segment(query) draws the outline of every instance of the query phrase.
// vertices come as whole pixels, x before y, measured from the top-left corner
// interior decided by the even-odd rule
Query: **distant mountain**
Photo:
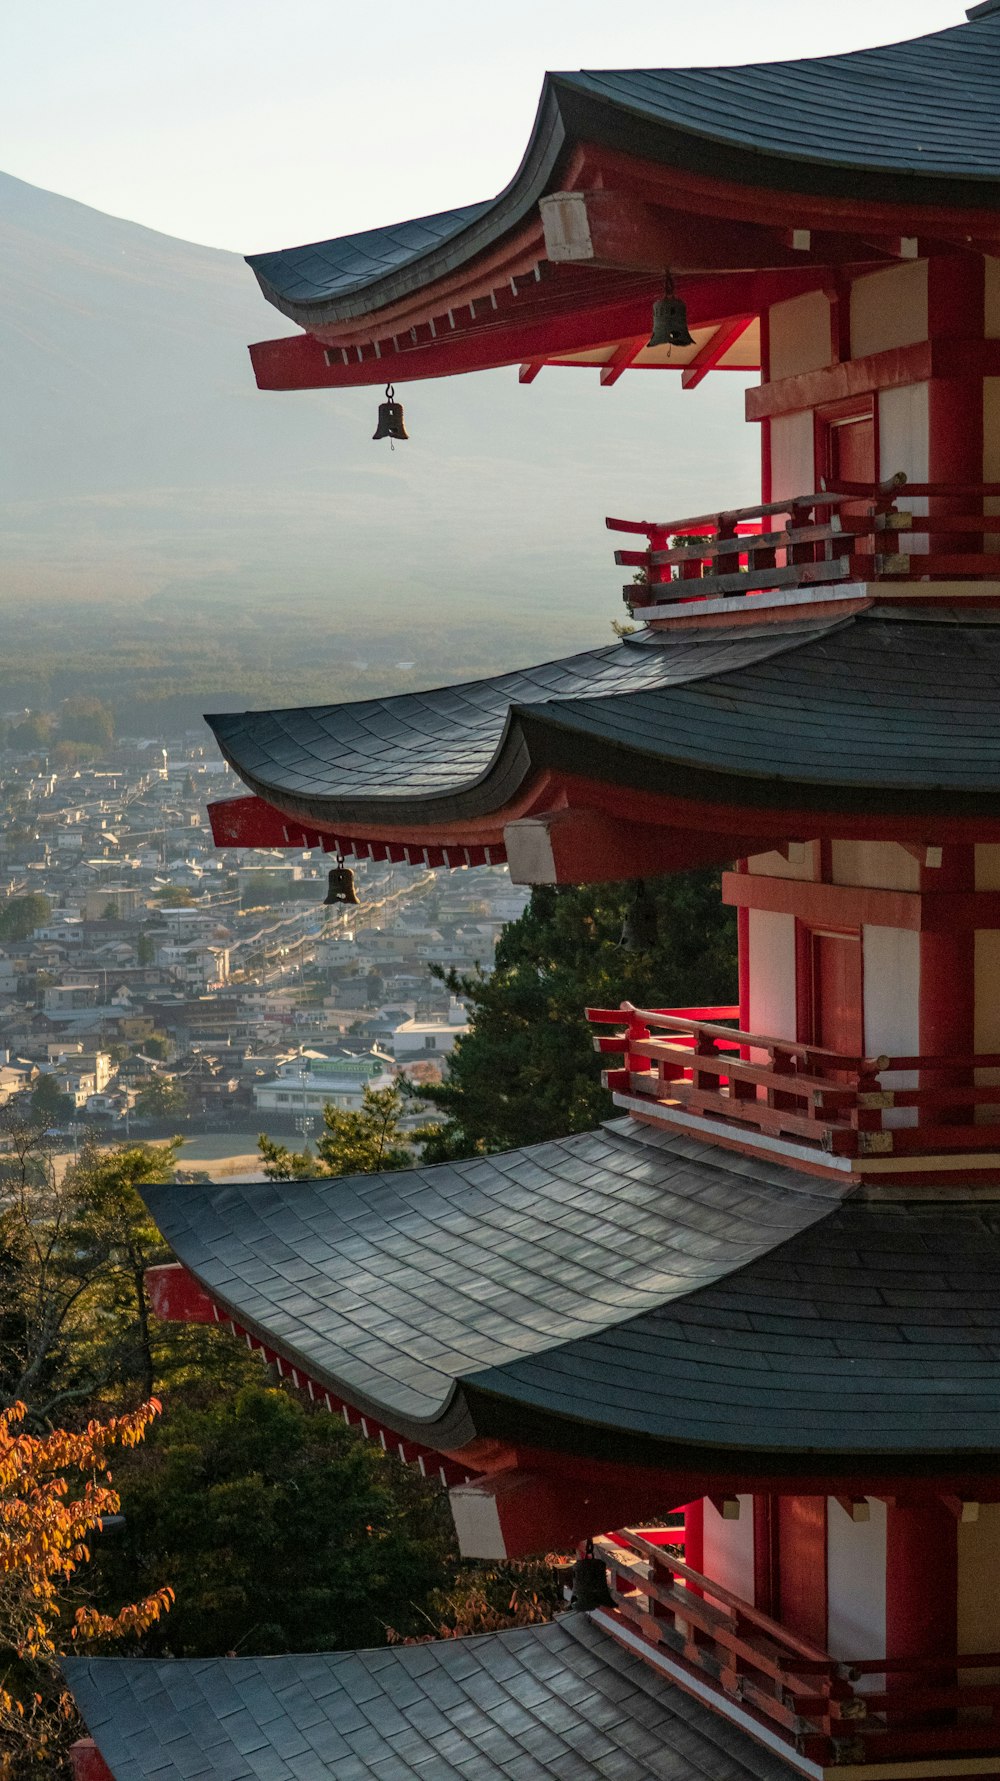
[[[497,663],[524,660],[558,634],[570,647],[604,639],[621,606],[605,512],[677,514],[754,498],[757,433],[741,424],[743,378],[719,376],[688,396],[672,376],[629,374],[611,391],[598,388],[596,372],[547,371],[530,387],[519,386],[513,369],[399,388],[412,440],[394,453],[372,443],[377,391],[259,394],[245,349],[249,341],[291,331],[264,302],[240,257],[170,238],[0,174],[0,244],[6,277],[0,299],[0,626],[53,601],[148,603],[169,623],[189,611],[253,615],[264,632],[312,613],[328,634],[350,634],[356,652],[388,643],[427,679],[428,645],[469,627],[495,647]]]

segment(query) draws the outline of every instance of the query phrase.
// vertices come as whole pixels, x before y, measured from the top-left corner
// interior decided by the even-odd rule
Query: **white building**
[[[465,1007],[460,1003],[452,1000],[446,1020],[408,1018],[395,1028],[392,1035],[393,1056],[398,1065],[403,1066],[431,1056],[444,1057],[452,1051],[457,1039],[469,1031]]]

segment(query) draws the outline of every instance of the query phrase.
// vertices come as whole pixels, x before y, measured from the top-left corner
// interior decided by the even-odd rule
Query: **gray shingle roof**
[[[755,1446],[766,1422],[766,1445],[771,1451],[900,1454],[983,1453],[994,1470],[1000,1441],[1000,1206],[957,1202],[882,1203],[851,1199],[791,1239],[703,1288],[626,1321],[477,1377],[475,1385],[554,1414],[575,1415],[586,1401],[591,1419],[614,1416],[615,1424],[675,1443]]]
[[[456,1382],[480,1379],[493,1390],[511,1366],[530,1396],[532,1388],[521,1363],[562,1351],[731,1274],[825,1215],[841,1190],[813,1177],[645,1128],[627,1117],[598,1131],[499,1155],[386,1175],[333,1180],[147,1188],[143,1197],[174,1253],[243,1326],[262,1335],[311,1377],[404,1434],[423,1439],[445,1413],[455,1416]]]
[[[515,180],[494,200],[347,237],[249,257],[267,298],[305,327],[357,318],[458,268],[525,221],[546,191],[557,190],[567,154],[576,142],[592,141],[736,181],[857,197],[866,193],[881,200],[994,204],[1000,169],[1000,18],[996,14],[909,41],[843,55],[719,68],[624,70],[547,74],[533,132]]]
[[[522,785],[546,767],[590,774],[601,780],[754,808],[1000,814],[1000,626],[984,618],[966,622],[874,608],[848,620],[650,634],[518,673],[449,688],[350,705],[229,714],[208,719],[226,757],[250,789],[288,813],[329,825],[377,825],[481,818],[503,809]]]
[[[549,1624],[466,1639],[365,1651],[238,1659],[173,1660],[74,1659],[63,1662],[64,1675],[115,1781],[503,1781],[741,1781],[787,1781],[786,1764],[676,1688],[618,1645],[585,1615],[571,1614]]]
[[[147,1188],[143,1196],[170,1247],[222,1307],[318,1383],[404,1436],[452,1452],[480,1434],[654,1461],[723,1464],[726,1453],[792,1465],[818,1452],[835,1468],[868,1454],[931,1470],[949,1455],[995,1473],[1000,1449],[1000,1206],[955,1201],[885,1203],[848,1198],[834,1184],[625,1119],[591,1134],[473,1161],[376,1177],[287,1183]]]

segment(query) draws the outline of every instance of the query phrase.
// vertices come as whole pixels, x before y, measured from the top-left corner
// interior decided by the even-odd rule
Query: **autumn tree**
[[[90,1557],[89,1539],[121,1506],[107,1463],[111,1450],[134,1448],[144,1437],[161,1406],[154,1399],[128,1414],[88,1423],[79,1433],[58,1429],[37,1437],[24,1430],[25,1406],[19,1403],[0,1413],[0,1781],[57,1774],[74,1731],[74,1709],[59,1677],[58,1657],[87,1647],[99,1649],[150,1629],[172,1604],[173,1591],[159,1583],[138,1602],[104,1613],[86,1597],[78,1572]]]
[[[365,1084],[361,1110],[342,1110],[327,1102],[323,1112],[324,1129],[313,1151],[296,1152],[261,1133],[258,1146],[267,1178],[274,1180],[375,1173],[411,1167],[417,1159],[414,1146],[425,1137],[424,1131],[404,1132],[401,1125],[407,1111],[407,1101],[398,1082],[377,1090]]]

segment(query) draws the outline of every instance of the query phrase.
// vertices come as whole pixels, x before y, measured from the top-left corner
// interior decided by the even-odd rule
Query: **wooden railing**
[[[646,536],[647,548],[616,550],[615,563],[636,569],[638,577],[623,588],[624,600],[636,611],[704,599],[824,586],[850,581],[920,581],[1000,579],[1000,515],[986,512],[987,505],[1000,499],[1000,483],[955,485],[909,483],[901,473],[881,484],[830,483],[821,490],[754,507],[661,522],[606,519],[608,529]],[[897,505],[903,496],[930,508],[924,515]]]
[[[943,1654],[935,1658],[839,1660],[687,1564],[643,1532],[625,1528],[594,1543],[608,1570],[616,1618],[684,1674],[716,1692],[721,1709],[737,1708],[789,1745],[789,1751],[819,1765],[870,1764],[912,1756],[1000,1751],[1000,1687],[990,1673],[1000,1668],[1000,1654]]]
[[[1000,1054],[852,1056],[813,1045],[739,1029],[737,1008],[642,1010],[627,1003],[616,1010],[587,1009],[587,1019],[595,1026],[613,1025],[617,1030],[594,1037],[597,1052],[623,1056],[622,1065],[602,1072],[607,1089],[644,1101],[651,1113],[673,1110],[809,1145],[841,1158],[1000,1150],[1000,1079],[991,1085],[977,1084],[977,1073],[1000,1072]],[[978,1106],[996,1115],[976,1122]],[[908,1079],[914,1086],[895,1086],[892,1077]]]

